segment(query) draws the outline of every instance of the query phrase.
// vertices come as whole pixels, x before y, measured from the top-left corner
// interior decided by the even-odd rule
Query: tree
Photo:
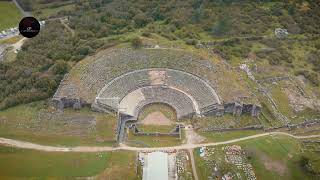
[[[231,26],[228,18],[224,17],[225,18],[222,18],[217,21],[212,29],[212,31],[213,35],[218,36],[226,35],[230,29],[230,25]]]
[[[52,70],[54,74],[62,75],[68,72],[70,68],[69,64],[66,62],[62,60],[60,60],[56,62],[53,67]]]
[[[149,19],[147,15],[143,13],[141,13],[137,14],[137,15],[133,17],[133,19],[135,23],[136,27],[143,27],[149,23],[150,21],[151,23],[151,21],[150,17]]]
[[[77,50],[77,54],[81,55],[85,55],[83,56],[87,55],[92,52],[92,51],[91,47],[87,46],[80,46]]]
[[[141,38],[137,37],[133,39],[132,38],[131,45],[135,48],[141,48],[142,46],[142,42]]]
[[[290,5],[288,9],[289,16],[290,15],[294,15],[296,12],[295,6],[294,5]]]

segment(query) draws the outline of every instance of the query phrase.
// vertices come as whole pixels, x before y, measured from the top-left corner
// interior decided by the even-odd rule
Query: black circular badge
[[[36,18],[32,17],[26,17],[22,19],[19,24],[19,28],[20,34],[24,36],[24,37],[31,38],[36,36],[40,31],[40,24],[38,20]]]

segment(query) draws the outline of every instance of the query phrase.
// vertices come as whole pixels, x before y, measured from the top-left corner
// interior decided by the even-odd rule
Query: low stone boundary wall
[[[135,136],[174,136],[172,137],[176,136],[180,138],[181,138],[181,126],[179,125],[177,125],[175,129],[170,132],[166,133],[156,132],[145,132],[141,131],[138,129],[136,124],[132,124],[134,125],[131,125],[131,128]]]
[[[179,136],[179,133],[167,133],[153,132],[137,132],[139,133],[134,133],[135,136]]]
[[[304,127],[316,124],[320,124],[320,119],[315,119],[313,120],[307,120],[304,122],[296,124],[286,125],[275,127],[264,129],[267,133],[268,132],[273,131],[281,129],[285,129],[289,131],[292,130],[296,129],[297,128]]]
[[[289,130],[287,125],[282,125],[284,126],[273,127],[264,129],[265,132],[269,132],[278,130],[282,129],[286,129]]]
[[[320,119],[315,119],[313,120],[309,120],[308,122],[308,120],[302,123],[297,124],[289,125],[289,128],[293,129],[294,128],[305,127],[310,125],[319,124],[320,124]]]
[[[258,83],[262,83],[266,82],[269,83],[276,82],[284,80],[290,80],[290,77],[288,76],[284,76],[280,77],[273,77],[267,78],[260,80],[258,80]]]
[[[315,120],[311,120],[296,124],[279,126],[277,127],[266,128],[262,125],[249,126],[241,128],[208,128],[201,131],[204,132],[219,132],[232,131],[249,130],[263,130],[266,132],[276,131],[277,130],[284,129],[288,131],[293,130],[297,128],[304,127],[316,124],[320,124],[320,119],[313,119]]]
[[[252,41],[257,40],[261,40],[265,38],[265,36],[250,36],[248,37],[237,37],[226,40],[217,41],[201,42],[195,46],[197,47],[195,48],[208,48],[216,46],[227,45],[237,43],[241,41],[242,40]]]
[[[257,125],[255,126],[249,126],[241,128],[210,128],[202,130],[202,132],[218,132],[233,131],[249,130],[263,130],[264,128],[265,127],[261,125]]]

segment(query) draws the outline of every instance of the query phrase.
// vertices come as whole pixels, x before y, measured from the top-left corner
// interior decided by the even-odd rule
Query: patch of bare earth
[[[192,127],[186,126],[185,130],[186,136],[186,144],[197,144],[202,142],[205,141],[205,138],[201,136],[194,131]]]
[[[314,92],[308,92],[312,94],[309,94],[309,96],[305,96],[303,91],[302,93],[297,87],[301,86],[301,89],[305,89],[306,87],[307,79],[303,76],[299,75],[301,76],[297,76],[298,83],[296,87],[295,86],[291,87],[290,86],[286,88],[285,87],[285,92],[288,97],[290,104],[290,106],[296,111],[294,112],[299,112],[304,110],[307,108],[313,109],[316,110],[320,110],[320,101],[317,95],[313,93],[316,93]]]
[[[291,108],[292,106],[296,113],[297,112],[303,111],[306,107],[313,109],[318,109],[320,106],[320,102],[316,99],[311,99],[304,96],[300,94],[300,93],[293,89],[286,88],[285,91],[285,92],[288,97],[290,104]]]
[[[282,176],[286,174],[287,172],[288,174],[288,169],[286,165],[282,162],[275,160],[272,159],[267,156],[268,155],[263,154],[261,155],[260,156],[260,157],[264,165],[267,170],[276,172],[277,173]]]
[[[153,112],[147,115],[141,122],[142,124],[147,125],[171,125],[172,123],[172,121],[166,117],[163,113],[156,111],[158,112]]]

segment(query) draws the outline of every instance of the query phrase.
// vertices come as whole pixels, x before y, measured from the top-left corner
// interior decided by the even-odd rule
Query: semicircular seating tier
[[[123,98],[120,104],[120,112],[134,117],[138,117],[139,113],[144,106],[155,103],[162,103],[166,104],[170,106],[176,110],[177,118],[179,119],[185,117],[189,117],[196,113],[193,101],[187,96],[183,92],[170,88],[166,86],[149,86],[143,87],[138,89],[131,92]]]
[[[218,96],[213,88],[202,79],[192,74],[181,71],[170,69],[154,68],[152,69],[146,69],[134,71],[124,74],[114,79],[105,85],[100,91],[95,101],[94,106],[104,109],[123,112],[127,111],[122,109],[131,109],[129,114],[132,115],[138,115],[132,109],[137,110],[147,104],[158,102],[166,103],[174,107],[178,111],[183,109],[185,112],[178,114],[182,116],[195,112],[197,114],[201,114],[201,110],[216,104],[221,104]],[[187,106],[185,107],[179,107],[181,106]],[[181,103],[181,105],[177,104]]]

